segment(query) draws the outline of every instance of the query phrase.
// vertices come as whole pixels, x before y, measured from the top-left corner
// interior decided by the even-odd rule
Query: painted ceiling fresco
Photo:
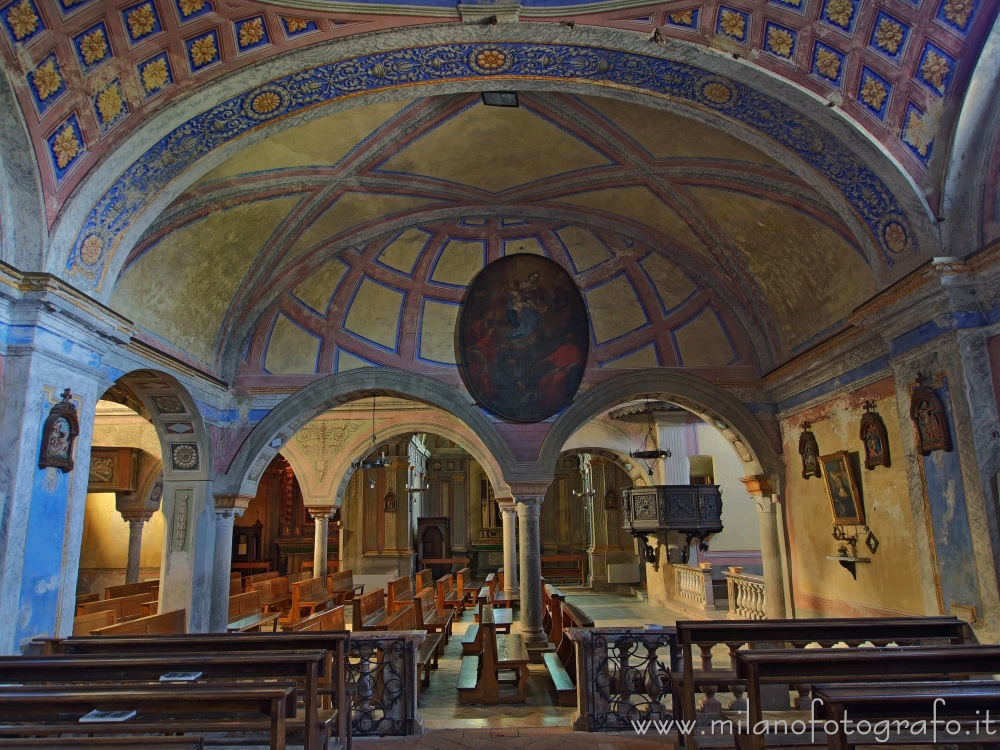
[[[217,0],[0,0],[0,50],[14,83],[39,162],[50,225],[79,181],[132,130],[162,108],[221,74],[249,66],[286,51],[359,34],[410,25],[463,21],[458,4],[445,0],[337,3],[335,12],[319,0],[290,3],[224,2]],[[689,43],[752,59],[753,64],[829,100],[876,140],[918,181],[923,179],[950,125],[949,104],[961,100],[971,70],[998,8],[987,0],[709,0],[647,4],[587,2],[556,0],[534,0],[521,4],[520,20],[628,30],[664,45]],[[933,203],[938,186],[926,187]],[[490,68],[485,72],[502,77],[504,70]]]
[[[485,264],[506,254],[528,252],[547,255],[568,270],[581,288],[592,322],[588,382],[621,367],[686,366],[716,378],[753,380],[833,329],[876,290],[875,273],[855,239],[816,191],[775,158],[726,133],[665,112],[600,98],[534,93],[521,96],[520,108],[485,107],[478,96],[460,95],[379,104],[342,112],[291,128],[237,154],[209,173],[170,206],[133,252],[115,288],[111,304],[183,358],[218,372],[238,366],[245,386],[278,376],[294,380],[371,364],[405,367],[458,381],[454,323],[466,286]]]

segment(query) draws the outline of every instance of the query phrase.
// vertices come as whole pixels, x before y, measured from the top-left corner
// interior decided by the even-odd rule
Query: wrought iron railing
[[[424,637],[422,633],[414,632],[379,633],[375,632],[356,632],[351,634],[350,651],[347,660],[347,682],[354,687],[354,694],[351,719],[353,736],[375,736],[419,734],[422,730],[422,721],[417,710],[417,689],[416,652]]]
[[[680,663],[674,630],[669,628],[624,629],[620,628],[570,628],[565,630],[576,646],[578,695],[581,700],[573,727],[579,731],[632,730],[636,722],[655,720],[659,721],[673,718],[666,702],[670,694],[668,666],[675,671]]]

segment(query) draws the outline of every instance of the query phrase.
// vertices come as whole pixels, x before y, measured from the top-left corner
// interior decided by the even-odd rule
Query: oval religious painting
[[[583,299],[571,276],[554,261],[533,254],[518,254],[500,258],[486,266],[475,278],[468,289],[461,313],[459,343],[466,383],[476,400],[496,415],[515,421],[530,422],[543,420],[561,410],[571,402],[580,384],[588,357],[589,343],[589,322]]]

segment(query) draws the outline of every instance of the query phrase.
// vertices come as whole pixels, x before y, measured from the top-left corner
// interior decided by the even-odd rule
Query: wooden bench
[[[266,612],[276,612],[280,615],[287,615],[292,603],[292,595],[287,577],[276,577],[254,583],[249,591],[259,592],[262,609]]]
[[[150,733],[186,733],[268,731],[270,750],[286,750],[286,721],[296,713],[295,688],[288,684],[257,685],[244,682],[235,684],[219,683],[210,684],[178,683],[167,685],[62,685],[0,686],[0,734],[5,737],[97,733],[135,736]],[[80,717],[94,710],[111,711],[124,709],[135,710],[137,714],[124,722],[80,723]]]
[[[345,605],[338,605],[299,620],[290,626],[290,632],[327,631],[342,631],[346,630],[345,617]]]
[[[294,651],[277,650],[267,651],[160,653],[116,653],[112,658],[107,654],[61,655],[37,657],[0,657],[0,682],[17,683],[55,682],[62,683],[112,683],[125,687],[124,683],[160,680],[164,674],[172,672],[201,672],[197,682],[204,683],[222,680],[254,683],[266,680],[275,680],[298,684],[302,692],[304,708],[301,715],[292,712],[289,726],[301,727],[305,734],[305,750],[321,750],[326,744],[330,724],[336,720],[336,711],[320,711],[318,700],[320,681],[326,670],[327,651],[319,649]]]
[[[566,599],[560,590],[545,582],[542,593],[543,615],[542,624],[549,642],[558,645],[562,635],[562,602]]]
[[[463,657],[458,679],[459,703],[497,704],[502,703],[526,703],[525,687],[529,673],[528,665],[530,658],[522,637],[518,635],[497,635],[493,618],[493,607],[487,604],[483,610],[480,623],[482,650],[480,654]],[[516,685],[516,695],[512,696],[501,691],[503,685]],[[514,671],[514,679],[500,679],[500,671]]]
[[[583,586],[585,582],[585,556],[578,554],[555,554],[551,555],[540,555],[541,577],[547,580],[558,581],[579,586]]]
[[[153,599],[157,597],[159,586],[159,579],[153,579],[129,584],[125,584],[110,586],[105,588],[104,600],[118,598],[140,594],[152,594]]]
[[[764,712],[762,707],[761,688],[768,685],[794,685],[808,705],[812,685],[824,683],[858,683],[878,681],[922,680],[935,681],[969,677],[975,675],[991,676],[1000,673],[1000,646],[970,645],[935,647],[874,647],[870,648],[746,650],[738,652],[736,678],[745,681],[748,708],[743,717],[747,725],[735,734],[736,747],[742,750],[763,750],[767,747],[782,744],[782,734],[773,731],[766,735],[746,731],[746,727],[763,727]],[[809,718],[809,711],[803,710],[796,713],[783,712],[782,717],[791,721],[795,718]]]
[[[266,625],[270,625],[272,631],[276,630],[279,616],[277,613],[265,613],[261,604],[260,592],[252,591],[247,593],[239,594],[229,598],[227,631],[232,632],[258,632]]]
[[[412,582],[409,576],[404,576],[389,581],[386,587],[388,598],[386,609],[390,612],[394,612],[413,603],[413,589]]]
[[[77,609],[77,615],[85,615],[104,610],[109,610],[115,612],[115,623],[143,616],[142,605],[157,598],[149,592],[111,599],[105,599],[80,605]]]
[[[90,635],[96,630],[110,626],[115,624],[115,612],[112,610],[102,610],[100,611],[83,615],[79,615],[74,618],[73,635]]]
[[[180,634],[186,632],[186,610],[182,609],[163,613],[157,614],[103,627],[93,630],[90,634],[99,636],[126,635]]]
[[[574,644],[565,632],[565,628],[594,628],[594,621],[577,606],[569,602],[561,601],[553,619],[560,624],[558,632],[553,625],[553,638],[559,638],[555,652],[547,651],[543,653],[543,660],[555,687],[560,705],[570,707],[577,705],[577,697],[576,682],[577,678],[576,651]]]
[[[381,588],[355,598],[352,603],[352,630],[375,631],[397,630],[401,629],[399,624],[402,620],[403,614],[402,610],[392,613],[387,611],[385,593]]]
[[[252,590],[255,584],[268,580],[279,577],[280,573],[277,571],[267,571],[269,572],[260,573],[247,576],[242,579],[244,587],[244,592],[248,592]]]
[[[433,570],[426,568],[416,573],[415,578],[415,592],[417,596],[426,590],[433,590],[436,594],[436,588],[433,576]]]
[[[462,637],[462,655],[471,655],[480,653],[482,648],[482,633],[478,623],[481,621],[484,606],[488,606],[488,593],[484,586],[480,591],[477,599],[478,609],[474,619],[477,624],[473,624],[468,627]],[[509,608],[493,608],[492,613],[496,632],[509,634],[513,619],[513,610]]]
[[[303,617],[313,614],[318,611],[338,603],[338,597],[329,593],[326,586],[325,578],[310,578],[291,584],[292,599],[288,615],[289,623],[293,624]]]
[[[327,585],[329,593],[337,597],[336,604],[344,604],[353,601],[355,597],[364,593],[364,584],[355,584],[353,580],[353,570],[345,570],[327,575]]]
[[[989,737],[997,734],[996,717],[985,721],[987,715],[1000,716],[1000,681],[946,681],[874,683],[815,685],[812,693],[817,703],[816,719],[830,723],[822,726],[829,750],[847,750],[872,743],[897,745],[916,744],[993,744]]]
[[[489,602],[494,608],[519,606],[519,592],[513,592],[509,595],[503,590],[503,581],[502,570],[497,573],[488,575],[486,581],[489,592]]]
[[[467,567],[464,567],[455,574],[455,589],[463,598],[463,605],[468,605],[475,606],[480,586],[472,582],[471,570]]]
[[[449,642],[452,631],[454,613],[450,610],[439,610],[437,602],[437,596],[430,590],[424,590],[414,601],[414,611],[418,618],[420,625],[419,629],[426,630],[432,633],[440,633],[443,639],[442,648]]]
[[[743,648],[751,649],[789,643],[801,648],[813,644],[830,646],[843,642],[856,646],[870,641],[876,645],[894,643],[901,645],[937,643],[961,644],[971,637],[967,624],[953,617],[906,617],[902,618],[839,618],[804,620],[784,619],[761,621],[681,621],[676,624],[677,639],[682,667],[680,675],[672,668],[670,677],[675,717],[681,720],[696,719],[696,694],[700,691],[706,695],[705,715],[717,715],[722,708],[714,698],[717,691],[729,688],[735,695],[734,709],[739,707],[744,688],[743,683],[735,680],[737,653]],[[713,662],[712,649],[721,646],[726,648],[729,657],[725,666],[717,667]]]
[[[0,738],[0,747],[4,750],[60,750],[64,748],[91,748],[91,750],[146,750],[151,747],[157,750],[203,750],[204,738],[196,736],[144,736],[140,739],[124,737],[63,736],[56,738]]]
[[[424,631],[425,636],[417,651],[416,661],[418,673],[421,674],[420,687],[427,687],[430,683],[430,673],[432,669],[437,669],[439,664],[439,656],[443,648],[443,634],[427,632],[422,626],[421,617],[418,612],[419,606],[419,600],[410,603],[401,610],[403,617],[399,624],[401,630]]]
[[[125,653],[162,655],[184,654],[300,651],[314,649],[323,649],[326,655],[323,674],[320,680],[320,692],[324,699],[323,708],[331,708],[330,698],[338,708],[337,715],[339,744],[341,748],[350,747],[350,704],[353,691],[349,690],[346,680],[346,661],[349,650],[350,632],[343,631],[210,634],[190,634],[149,637],[141,636],[77,637],[65,639],[41,638],[33,640],[32,646],[43,654],[83,655],[90,654],[118,656]]]
[[[102,598],[99,593],[85,593],[83,594],[78,594],[76,597],[76,602],[77,606],[83,604],[98,601]]]
[[[438,608],[443,611],[446,607],[454,609],[456,618],[461,618],[464,611],[464,607],[463,596],[455,589],[453,577],[449,574],[439,577],[436,582],[437,586]]]

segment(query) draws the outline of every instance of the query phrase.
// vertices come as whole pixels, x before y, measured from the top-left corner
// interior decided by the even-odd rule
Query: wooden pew
[[[115,623],[143,616],[142,605],[156,599],[151,593],[141,593],[134,595],[110,599],[101,600],[80,605],[77,609],[77,615],[91,614],[98,611],[109,610],[115,612]]]
[[[850,750],[861,745],[871,745],[876,735],[878,744],[902,745],[911,744],[993,744],[989,738],[997,733],[997,718],[1000,713],[1000,681],[946,681],[814,685],[813,695],[818,703],[817,719],[831,723],[825,725],[824,732],[829,750]],[[861,726],[874,731],[861,731],[858,722],[867,722]],[[941,723],[932,723],[936,717]],[[984,720],[990,715],[989,724]]]
[[[168,672],[201,672],[198,680],[187,684],[200,684],[222,680],[254,683],[266,680],[275,680],[298,684],[302,691],[304,708],[300,716],[293,711],[291,724],[302,727],[305,734],[305,750],[320,750],[325,746],[330,724],[337,718],[334,711],[319,711],[319,687],[327,662],[327,651],[320,649],[296,651],[275,650],[271,651],[197,652],[160,654],[119,652],[112,659],[106,654],[62,655],[39,657],[0,657],[0,682],[29,684],[38,682],[79,683],[135,683],[139,681],[156,681]],[[125,707],[125,700],[117,707]]]
[[[541,555],[540,559],[541,573],[542,578],[550,580],[559,580],[572,585],[583,586],[585,582],[585,556],[578,554],[554,554],[550,555]]]
[[[478,593],[480,587],[472,582],[471,570],[467,567],[463,567],[455,574],[455,588],[458,594],[462,596],[463,605],[468,605],[475,606]]]
[[[337,705],[338,736],[341,749],[350,747],[351,695],[346,680],[346,659],[349,651],[350,631],[209,634],[189,634],[148,637],[140,636],[78,637],[65,639],[45,638],[35,639],[31,644],[44,655],[75,655],[96,654],[100,655],[141,654],[167,655],[171,654],[234,653],[263,651],[272,652],[324,649],[326,656],[324,673],[320,682],[322,695],[333,697]]]
[[[337,604],[343,604],[353,601],[355,597],[364,593],[364,584],[355,584],[353,580],[353,570],[345,570],[327,575],[327,584],[329,593],[333,595],[337,596]]]
[[[397,630],[401,629],[399,625],[403,617],[403,610],[391,613],[386,610],[385,592],[381,589],[373,591],[355,598],[352,603],[353,608],[352,617],[352,629],[363,631],[376,631]]]
[[[448,573],[436,580],[437,588],[438,608],[442,610],[446,608],[451,608],[455,610],[455,617],[460,619],[464,611],[464,607],[463,596],[455,589],[453,577]]]
[[[154,579],[130,584],[124,584],[107,587],[105,589],[104,599],[112,599],[141,594],[152,594],[154,599],[158,595],[159,583],[159,579]]]
[[[502,570],[495,574],[488,575],[486,581],[489,592],[489,602],[494,608],[519,606],[519,593],[513,592],[509,595],[504,591],[503,584]]]
[[[804,686],[807,694],[813,685],[823,683],[858,683],[878,681],[923,680],[932,681],[954,679],[977,675],[990,676],[1000,673],[1000,646],[972,645],[906,648],[889,647],[822,649],[787,649],[738,651],[736,678],[745,682],[748,707],[745,717],[748,727],[763,727],[763,712],[760,687],[768,685],[787,685]],[[747,732],[744,726],[735,736],[737,748],[741,750],[764,750],[768,745],[775,746],[782,743],[782,734],[773,732],[767,735]],[[784,712],[782,716],[790,721],[797,715]],[[801,711],[801,717],[808,719],[809,711]]]
[[[468,627],[462,637],[462,651],[463,655],[479,654],[482,649],[482,632],[478,624],[481,620],[484,606],[488,606],[488,592],[484,587],[480,592],[477,600],[478,608],[474,623]],[[509,608],[493,608],[492,613],[496,632],[509,634],[513,619],[513,610]]]
[[[409,576],[402,576],[387,583],[386,589],[388,594],[388,598],[386,608],[388,612],[394,612],[413,603],[414,598],[412,581]]]
[[[526,703],[525,687],[529,673],[528,665],[530,658],[522,637],[518,635],[497,635],[493,618],[493,606],[485,605],[480,624],[482,635],[482,651],[479,655],[463,656],[458,681],[459,703],[497,704],[502,703]],[[511,696],[501,691],[501,685],[516,685],[516,695]],[[515,679],[499,679],[500,671],[515,671]]]
[[[254,574],[243,578],[244,592],[248,592],[252,590],[254,585],[262,581],[268,580],[279,577],[280,573],[277,571],[270,571],[262,573]]]
[[[425,631],[424,639],[417,651],[416,661],[418,673],[422,675],[420,682],[421,687],[427,687],[430,683],[430,670],[438,668],[438,659],[443,646],[441,633],[429,633],[422,627],[421,618],[418,612],[420,601],[413,601],[401,610],[403,617],[399,624],[401,630]]]
[[[735,680],[737,652],[743,647],[754,648],[789,643],[801,648],[814,643],[824,646],[831,646],[842,642],[856,646],[863,643],[908,645],[932,643],[962,644],[972,637],[966,623],[953,617],[904,617],[900,618],[839,618],[804,620],[784,619],[761,621],[681,621],[677,623],[677,636],[683,668],[682,674],[671,674],[671,686],[675,716],[682,721],[696,719],[696,693],[702,691],[710,702],[718,690],[730,687],[739,702],[744,689],[743,683]],[[719,645],[725,645],[729,652],[728,664],[717,668],[713,663],[712,650]]]
[[[543,661],[555,686],[560,706],[577,706],[576,681],[577,677],[576,660],[576,650],[573,643],[565,632],[565,628],[594,628],[594,621],[572,602],[559,601],[559,612],[552,618],[561,625],[557,632],[553,626],[553,636],[559,638],[555,652],[543,652]]]
[[[155,750],[204,750],[204,738],[196,736],[157,736],[147,735],[139,739],[124,737],[63,736],[56,738],[0,738],[0,747],[4,750],[61,750],[65,748],[90,748],[90,750],[146,750],[151,747]]]
[[[235,684],[219,683],[210,684],[188,683],[165,685],[62,685],[0,686],[0,735],[7,736],[100,733],[124,735],[137,735],[162,732],[183,733],[254,731],[268,731],[271,750],[286,750],[286,720],[296,714],[295,688],[288,684],[257,685],[244,682]],[[81,723],[78,718],[96,709],[109,711],[127,709],[136,710],[136,717],[120,722]]]
[[[328,593],[325,578],[310,578],[291,584],[292,601],[289,610],[289,621],[292,625],[304,616],[311,615],[334,604],[338,603],[338,596]]]
[[[290,632],[327,631],[342,631],[346,630],[344,605],[338,605],[314,614],[298,621],[290,626]]]
[[[415,578],[415,591],[416,595],[420,595],[424,590],[433,590],[436,594],[436,588],[433,576],[433,570],[426,568],[416,573]]]
[[[78,594],[76,597],[76,602],[77,606],[83,604],[98,601],[101,599],[100,593],[93,593]]]
[[[258,632],[270,623],[272,632],[276,630],[279,616],[277,613],[265,613],[261,604],[261,597],[258,591],[247,592],[229,598],[227,631],[232,632]]]
[[[261,604],[265,612],[276,612],[280,615],[287,615],[292,603],[292,595],[287,577],[275,577],[253,584],[250,590],[260,593]]]
[[[115,624],[115,612],[112,610],[103,610],[89,614],[76,616],[74,620],[73,635],[90,635],[96,630],[110,626]]]
[[[440,610],[437,605],[437,596],[430,590],[425,590],[414,600],[414,610],[419,622],[419,629],[426,630],[432,633],[440,633],[443,638],[442,649],[449,642],[451,636],[454,613],[450,610]]]
[[[186,633],[186,613],[185,609],[181,609],[110,625],[93,630],[90,634],[99,636],[122,635],[156,635],[177,634]]]
[[[241,577],[239,573],[232,573],[230,579],[229,596],[231,597],[244,592],[244,589]]]
[[[562,623],[561,619],[562,609],[562,603],[566,598],[558,589],[551,585],[546,583],[543,587],[542,599],[543,607],[543,626],[548,640],[557,646],[562,635]]]

